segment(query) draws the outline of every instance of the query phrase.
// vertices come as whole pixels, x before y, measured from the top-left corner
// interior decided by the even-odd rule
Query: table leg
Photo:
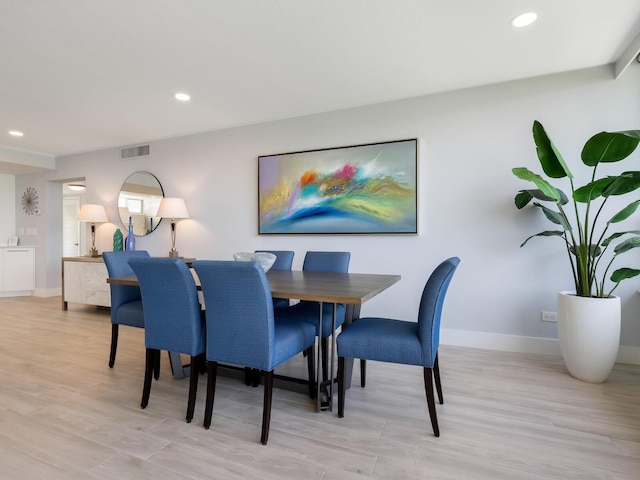
[[[325,385],[321,378],[321,336],[323,328],[323,302],[319,302],[319,311],[318,330],[320,334],[318,342],[318,346],[316,367],[317,389],[316,395],[317,403],[317,411],[322,411],[321,393],[324,393],[323,388]],[[332,405],[335,355],[336,349],[336,341],[335,334],[337,305],[334,303],[332,323],[331,344],[331,372],[329,382],[329,387],[327,391],[328,409],[332,412]],[[347,304],[344,323],[342,329],[346,328],[353,322],[358,320],[361,310],[361,305],[357,304]],[[354,358],[345,358],[345,388],[350,388],[352,377]]]
[[[319,303],[319,310],[318,347],[317,351],[316,374],[316,381],[317,383],[316,388],[317,390],[316,395],[317,411],[319,412],[321,409],[321,390],[322,380],[321,367],[322,363],[321,358],[321,339],[322,335],[323,323],[323,302],[321,301],[317,303]]]
[[[333,388],[335,375],[334,367],[335,359],[335,340],[336,318],[337,305],[333,303],[332,327],[332,331],[330,335],[330,346],[331,350],[330,361],[330,373],[329,378],[326,382],[321,379],[321,350],[323,326],[323,302],[319,302],[320,306],[319,315],[318,341],[317,364],[316,368],[317,380],[317,411],[326,410],[332,411]]]
[[[329,384],[329,410],[333,411],[332,407],[334,376],[335,347],[336,346],[335,341],[336,319],[337,304],[333,303],[332,327],[332,331],[330,335],[331,341],[330,371]]]
[[[361,305],[357,304],[347,304],[346,307],[345,319],[342,329],[347,328],[352,322],[357,320],[360,317]],[[345,387],[346,389],[350,388],[351,384],[353,368],[354,358],[345,358]]]
[[[172,373],[175,379],[180,379],[185,377],[189,377],[191,365],[183,366],[181,356],[179,352],[173,352],[169,351],[168,354]]]

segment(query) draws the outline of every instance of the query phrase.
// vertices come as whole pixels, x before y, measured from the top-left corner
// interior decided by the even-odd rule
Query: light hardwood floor
[[[367,388],[360,388],[357,367],[354,372],[354,385],[347,393],[344,419],[337,418],[336,412],[315,412],[313,402],[303,394],[277,389],[274,394],[271,428],[268,446],[259,445],[262,387],[252,388],[233,378],[219,378],[211,430],[202,429],[206,378],[202,376],[193,424],[184,423],[188,382],[171,378],[165,355],[161,378],[153,384],[148,408],[140,410],[144,358],[143,331],[122,326],[115,369],[107,368],[110,327],[108,310],[71,304],[66,312],[60,310],[60,298],[0,298],[0,478],[5,479],[295,479],[347,480],[365,478],[390,479],[640,479],[640,366],[617,365],[606,384],[593,385],[570,378],[559,358],[441,346],[440,355],[445,404],[437,407],[442,437],[435,439],[430,428],[420,368],[369,362]],[[305,373],[305,362],[300,356],[287,368]]]

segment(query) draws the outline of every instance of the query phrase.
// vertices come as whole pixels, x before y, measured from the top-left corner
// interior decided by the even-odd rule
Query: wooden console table
[[[110,289],[107,283],[108,273],[102,257],[78,256],[80,257],[62,257],[62,310],[67,310],[69,302],[79,303],[99,306],[110,307]]]
[[[97,257],[83,256],[76,257],[63,257],[61,270],[62,274],[62,310],[67,310],[69,302],[86,304],[106,307],[110,307],[110,287],[107,282],[108,276],[108,272],[102,256]],[[188,266],[196,259],[194,258],[182,258]]]

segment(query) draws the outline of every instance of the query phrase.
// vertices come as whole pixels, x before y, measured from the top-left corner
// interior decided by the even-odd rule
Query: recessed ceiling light
[[[515,27],[522,27],[527,26],[531,24],[537,20],[538,15],[534,12],[527,12],[517,16],[511,21],[511,25]]]
[[[13,136],[20,137],[24,136],[24,133],[19,131],[18,131],[13,130],[9,131],[9,134]]]
[[[178,100],[183,101],[189,101],[191,97],[188,94],[184,93],[177,93],[173,96]]]

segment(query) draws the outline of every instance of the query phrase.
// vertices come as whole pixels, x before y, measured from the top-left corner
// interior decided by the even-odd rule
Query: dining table
[[[270,270],[266,273],[273,298],[284,298],[319,302],[318,321],[320,326],[318,331],[322,331],[322,305],[326,303],[347,305],[343,329],[359,318],[362,304],[373,298],[399,281],[402,276],[392,274],[348,273],[285,270]],[[321,360],[321,348],[317,349],[316,375],[317,383],[317,410],[326,409],[332,410],[332,403],[334,379],[335,343],[335,335],[331,335],[331,372],[328,383],[322,381],[320,372]],[[135,286],[140,285],[134,274],[129,276],[109,278],[107,283]],[[170,359],[175,377],[185,376],[179,354],[170,352]],[[345,384],[350,385],[354,359],[345,359]],[[336,320],[335,313],[337,309],[333,308],[334,315],[332,331],[335,331]],[[192,269],[197,286],[200,280]],[[321,394],[326,388],[326,395]]]

